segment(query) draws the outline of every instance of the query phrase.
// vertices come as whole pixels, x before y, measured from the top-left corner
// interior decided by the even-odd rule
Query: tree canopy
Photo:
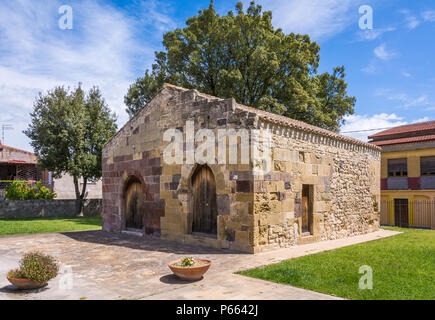
[[[338,132],[345,115],[352,114],[356,99],[347,94],[344,66],[335,68],[332,73],[317,74],[320,57],[320,46],[315,42],[311,41],[309,36],[291,33],[286,35],[281,29],[275,29],[272,24],[272,12],[262,11],[262,7],[252,2],[245,12],[242,3],[237,3],[235,13],[231,11],[226,15],[220,16],[216,13],[212,1],[209,8],[199,11],[199,15],[187,19],[185,28],[167,32],[163,38],[164,51],[156,52],[155,61],[151,70],[146,71],[144,77],[139,78],[130,87],[124,99],[127,106],[127,111],[131,117],[147,103],[165,82],[181,86],[222,98],[235,98],[239,103],[283,115]]]
[[[84,200],[87,181],[101,178],[102,172],[102,148],[105,143],[117,131],[116,117],[110,110],[100,92],[98,88],[94,87],[86,94],[79,85],[74,91],[63,87],[57,87],[45,94],[40,93],[34,103],[34,109],[31,114],[31,122],[24,132],[31,140],[31,144],[38,158],[39,165],[43,168],[53,172],[54,177],[59,177],[65,173],[73,176],[76,195],[77,200]],[[79,189],[80,178],[83,178],[82,190]]]

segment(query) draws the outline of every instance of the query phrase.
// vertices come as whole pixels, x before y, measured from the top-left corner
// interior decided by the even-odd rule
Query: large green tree
[[[187,19],[185,28],[166,33],[163,38],[164,51],[156,53],[156,58],[151,71],[146,71],[145,76],[138,79],[130,87],[125,99],[129,116],[133,115],[142,108],[165,82],[193,89],[223,98],[233,97],[240,103],[297,119],[331,130],[338,131],[345,115],[352,114],[356,99],[347,95],[344,67],[336,67],[332,73],[318,74],[317,70],[319,63],[319,45],[311,41],[308,35],[286,34],[280,29],[275,29],[272,24],[272,13],[268,11],[263,12],[261,6],[252,2],[245,12],[241,3],[236,4],[236,13],[230,12],[222,17],[217,14],[211,1],[209,8],[199,11],[198,15]]]
[[[34,103],[34,109],[31,114],[31,122],[24,132],[31,140],[31,144],[34,149],[41,167],[53,172],[54,177],[59,177],[66,173],[70,174],[73,178],[76,197],[79,201],[78,212],[82,210],[82,204],[86,194],[87,181],[102,178],[102,148],[105,143],[117,130],[116,117],[110,110],[100,92],[98,88],[94,87],[86,94],[80,85],[74,91],[63,87],[57,87],[45,94],[40,93]],[[79,184],[83,178],[82,189]]]

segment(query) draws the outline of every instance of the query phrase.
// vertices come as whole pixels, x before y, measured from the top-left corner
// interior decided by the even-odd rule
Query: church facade
[[[380,148],[376,146],[288,118],[238,104],[232,99],[221,99],[190,90],[166,84],[103,148],[103,230],[113,232],[129,232],[183,242],[237,250],[253,253],[272,248],[293,246],[299,244],[349,237],[376,231],[379,226],[380,179]]]

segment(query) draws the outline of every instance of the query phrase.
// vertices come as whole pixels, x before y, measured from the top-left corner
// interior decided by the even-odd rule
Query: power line
[[[365,130],[351,131],[345,132],[341,132],[341,134],[350,133],[368,132],[370,131],[385,130],[394,128],[396,127],[388,127],[386,128],[378,128]]]

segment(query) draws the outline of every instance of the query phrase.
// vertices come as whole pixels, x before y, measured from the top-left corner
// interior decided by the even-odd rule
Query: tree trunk
[[[87,178],[83,177],[84,182],[83,185],[82,191],[80,193],[79,182],[79,178],[77,177],[73,177],[74,184],[77,203],[76,208],[76,215],[80,215],[82,213],[83,209],[83,202],[86,190],[87,184]]]

